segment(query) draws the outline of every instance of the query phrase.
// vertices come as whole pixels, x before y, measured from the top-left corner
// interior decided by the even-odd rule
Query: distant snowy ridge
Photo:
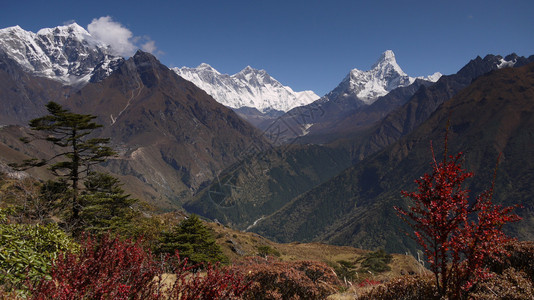
[[[434,74],[426,76],[419,76],[413,79],[412,82],[416,79],[419,79],[428,81],[432,82],[436,82],[441,78],[442,74],[439,72],[435,72]]]
[[[311,103],[320,98],[312,91],[295,92],[289,87],[283,85],[275,79],[270,76],[265,70],[258,70],[248,66],[234,75],[222,74],[208,64],[204,63],[195,68],[184,67],[180,68],[172,68],[172,70],[185,79],[190,81],[205,91],[221,104],[236,109],[244,107],[250,107],[255,108],[264,113],[273,110],[286,112],[293,108]]]
[[[501,58],[500,61],[497,66],[498,69],[510,67],[512,67],[516,64],[517,60],[516,58],[508,60],[505,59],[507,58]]]
[[[387,94],[394,89],[410,85],[417,79],[421,79],[433,82],[435,82],[443,75],[437,72],[432,75],[428,76],[414,78],[407,75],[400,67],[397,63],[393,51],[387,50],[381,56],[375,64],[367,71],[362,71],[358,69],[352,69],[340,84],[331,92],[325,96],[329,100],[339,101],[345,98],[355,97],[367,105],[371,104],[378,98]]]
[[[42,29],[35,33],[23,29],[17,26],[0,29],[0,49],[24,68],[35,75],[49,78],[70,85],[86,84],[96,73],[101,78],[110,74],[123,58],[112,54],[110,47],[93,38],[84,28],[75,23],[68,25]]]

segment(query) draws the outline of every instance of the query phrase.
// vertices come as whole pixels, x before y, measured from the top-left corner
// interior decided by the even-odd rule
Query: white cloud
[[[146,52],[153,53],[157,50],[156,49],[155,42],[151,40],[141,45],[141,49]]]
[[[144,51],[148,52],[155,53],[157,49],[154,42],[148,37],[134,37],[132,32],[121,24],[112,20],[111,16],[105,16],[97,19],[93,19],[91,23],[88,26],[88,32],[96,39],[101,41],[106,44],[110,45],[113,50],[119,55],[127,57],[133,55],[138,48],[140,48]],[[139,47],[137,43],[142,40],[147,41]]]
[[[77,22],[73,19],[63,22],[64,27],[65,26],[70,25]]]

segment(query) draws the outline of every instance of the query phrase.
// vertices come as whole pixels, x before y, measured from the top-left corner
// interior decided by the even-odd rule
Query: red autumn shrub
[[[367,279],[365,279],[356,285],[358,285],[358,287],[372,286],[376,285],[381,284],[381,283],[382,282],[371,279],[365,278]]]
[[[436,293],[436,286],[431,277],[415,276],[404,276],[404,277],[393,279],[381,285],[375,287],[361,295],[356,299],[361,300],[370,300],[374,299],[389,300],[395,300],[399,299],[408,300],[418,300],[422,299],[429,300],[435,299],[438,300],[442,298]]]
[[[187,260],[182,260],[175,271],[176,279],[170,290],[165,294],[172,299],[186,300],[205,299],[240,299],[243,294],[249,287],[251,282],[246,280],[244,276],[236,271],[228,268],[220,268],[210,265],[202,272],[192,273],[191,270],[196,266],[188,266]]]
[[[108,235],[103,235],[99,241],[91,237],[85,237],[81,244],[81,249],[79,253],[65,253],[56,260],[51,270],[49,280],[44,279],[31,289],[34,299],[80,299],[84,298],[91,299],[149,299],[159,295],[161,286],[159,281],[153,279],[161,273],[161,267],[153,258],[152,254],[142,248],[140,244],[129,240],[121,241],[117,238],[112,238]]]
[[[534,299],[534,286],[523,271],[517,271],[512,268],[508,268],[501,274],[497,274],[482,281],[478,282],[469,295],[468,299],[475,300],[496,300],[500,299],[521,300]],[[437,300],[444,299],[460,299],[451,297],[449,298],[442,297],[438,294],[435,282],[431,277],[425,276],[406,276],[399,278],[393,279],[388,282],[377,286],[359,296],[357,300],[369,300],[373,299],[388,300],[395,300],[399,299],[408,300],[433,299]]]
[[[518,271],[523,271],[530,281],[534,282],[534,242],[526,241],[518,241],[514,240],[505,245],[505,249],[509,252],[505,255],[501,255],[500,260],[491,260],[487,262],[490,270],[498,274],[502,274],[507,268],[513,268]]]
[[[503,224],[520,220],[517,215],[512,213],[513,207],[503,207],[492,203],[493,187],[479,195],[472,204],[469,203],[468,190],[462,187],[465,180],[474,175],[462,169],[462,153],[455,156],[444,155],[443,161],[438,163],[434,158],[432,173],[424,175],[416,181],[419,189],[415,192],[401,192],[404,196],[412,200],[414,205],[407,210],[395,206],[400,217],[404,220],[414,229],[415,239],[423,249],[435,278],[438,293],[443,296],[447,295],[456,299],[467,295],[476,282],[486,279],[490,274],[485,263],[490,259],[499,260],[502,255],[507,252],[504,246],[510,239],[501,231]]]
[[[276,261],[271,258],[266,259],[255,257],[248,258],[244,263],[236,267],[238,271],[244,274],[246,279],[252,281],[251,286],[244,292],[243,299],[324,299],[329,295],[335,292],[337,287],[340,283],[333,270],[324,263],[307,261],[291,262],[286,262]]]
[[[165,258],[161,261],[156,260],[152,253],[143,249],[140,243],[129,240],[122,241],[117,238],[112,238],[108,235],[104,235],[98,241],[91,237],[84,238],[81,243],[81,249],[79,253],[62,254],[54,263],[48,279],[44,278],[36,285],[29,283],[33,299],[176,299],[184,300],[195,299],[233,299],[239,297],[248,286],[241,275],[231,271],[208,266],[204,272],[192,273],[193,266],[187,266],[187,260],[181,260],[178,255],[173,266],[167,265],[169,260]],[[172,283],[163,281],[171,276],[163,276],[165,271],[173,267]]]
[[[500,274],[498,274],[480,282],[475,287],[472,293],[469,294],[470,299],[477,300],[496,300],[500,299],[519,300],[525,300],[534,299],[534,287],[533,283],[523,271],[518,271],[513,268],[507,268]]]

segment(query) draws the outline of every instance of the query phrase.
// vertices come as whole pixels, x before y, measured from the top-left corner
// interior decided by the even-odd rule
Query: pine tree
[[[54,102],[49,102],[46,106],[49,114],[45,116],[31,120],[29,124],[31,129],[43,133],[41,134],[32,134],[36,139],[48,141],[54,144],[58,150],[55,156],[45,159],[41,159],[33,158],[25,161],[21,164],[17,164],[11,165],[20,169],[24,169],[47,165],[54,175],[63,178],[69,182],[69,186],[72,191],[70,194],[71,222],[74,225],[78,224],[81,207],[79,200],[80,190],[80,183],[85,175],[89,172],[91,166],[103,162],[106,158],[115,154],[113,150],[104,144],[110,143],[108,138],[89,138],[88,136],[95,130],[103,126],[92,121],[97,117],[92,115],[80,114],[73,113],[65,109],[60,105]],[[23,139],[24,142],[31,142],[27,139]]]
[[[126,234],[132,224],[131,223],[137,213],[131,206],[139,200],[132,198],[122,189],[120,182],[117,178],[105,173],[92,173],[84,182],[85,189],[80,197],[82,208],[80,215],[82,222],[81,226],[86,231],[96,234],[101,234],[109,231]]]
[[[193,214],[188,218],[184,220],[178,225],[173,228],[171,232],[164,232],[161,242],[156,252],[174,254],[176,250],[181,257],[187,257],[190,263],[194,264],[223,262],[227,262],[227,258],[222,252],[219,246],[206,226],[202,222],[199,217]]]

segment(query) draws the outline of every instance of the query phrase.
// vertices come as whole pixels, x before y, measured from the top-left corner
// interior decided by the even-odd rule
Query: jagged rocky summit
[[[24,69],[34,75],[49,78],[70,86],[81,86],[90,81],[97,82],[108,76],[125,60],[120,56],[114,55],[110,46],[103,43],[94,38],[82,27],[75,23],[69,25],[50,28],[43,28],[36,33],[24,30],[20,26],[16,26],[0,29],[0,51],[4,52]]]

